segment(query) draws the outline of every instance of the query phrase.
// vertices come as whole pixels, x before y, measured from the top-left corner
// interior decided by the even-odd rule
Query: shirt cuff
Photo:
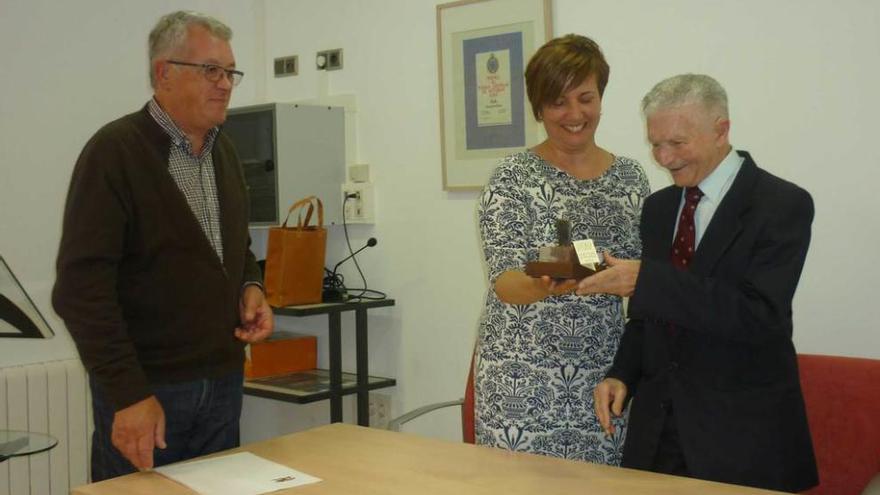
[[[241,289],[241,293],[243,293],[248,286],[257,286],[265,295],[265,289],[262,283],[255,281],[248,281],[243,284]]]

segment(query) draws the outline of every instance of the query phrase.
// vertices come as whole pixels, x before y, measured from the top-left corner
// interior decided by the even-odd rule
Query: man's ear
[[[162,84],[169,78],[170,64],[168,64],[164,61],[158,60],[153,63],[153,68],[154,78],[156,82],[157,86]]]
[[[726,118],[718,118],[715,123],[715,130],[717,134],[719,140],[721,140],[726,144],[729,140],[730,120]]]

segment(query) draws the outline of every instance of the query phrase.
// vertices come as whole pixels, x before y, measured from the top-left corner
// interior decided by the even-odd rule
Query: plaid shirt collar
[[[219,132],[219,127],[214,127],[207,132],[201,154],[197,155],[193,152],[191,144],[189,140],[185,134],[161,107],[153,96],[148,103],[148,111],[155,121],[159,124],[172,140],[172,144],[184,150],[189,155],[201,158],[212,149],[215,140]]]

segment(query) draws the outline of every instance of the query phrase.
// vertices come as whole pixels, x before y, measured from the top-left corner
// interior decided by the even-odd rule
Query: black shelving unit
[[[393,306],[396,302],[392,299],[319,304],[273,308],[274,314],[297,317],[326,314],[328,318],[329,344],[329,370],[312,370],[273,377],[245,380],[244,394],[301,404],[330,399],[330,422],[342,422],[342,396],[357,393],[357,421],[359,425],[369,426],[369,391],[393,386],[397,383],[393,378],[375,377],[369,376],[368,365],[368,326],[367,311],[373,308]],[[341,314],[347,311],[355,311],[356,373],[342,373],[341,331]]]

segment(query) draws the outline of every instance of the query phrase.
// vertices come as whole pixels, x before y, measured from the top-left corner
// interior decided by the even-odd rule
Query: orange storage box
[[[315,369],[317,365],[317,341],[315,336],[306,335],[284,332],[276,332],[269,340],[260,343],[250,344],[244,370],[245,378],[253,379]]]

